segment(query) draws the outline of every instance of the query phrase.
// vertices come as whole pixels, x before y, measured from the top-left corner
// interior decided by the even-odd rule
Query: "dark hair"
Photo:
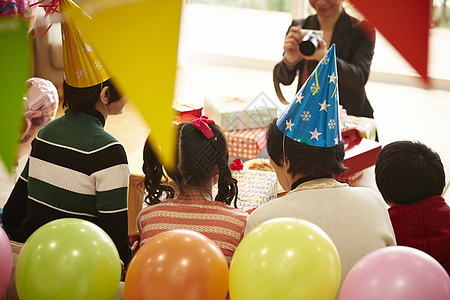
[[[184,188],[189,187],[199,189],[203,189],[211,180],[214,175],[213,169],[216,165],[219,169],[218,192],[214,200],[223,202],[229,205],[234,199],[234,206],[237,207],[236,201],[238,193],[237,180],[232,178],[228,163],[229,157],[225,137],[220,129],[220,127],[214,124],[209,125],[216,137],[210,139],[206,138],[204,134],[190,123],[181,123],[178,127],[178,139],[175,164],[176,164],[175,170],[167,170],[169,176],[174,180],[182,195]],[[168,191],[167,187],[162,187],[161,177],[167,179],[162,173],[162,168],[161,164],[153,152],[150,154],[151,148],[146,145],[147,149],[144,146],[144,162],[143,169],[145,176],[145,186],[148,193],[146,197],[146,203],[151,204],[156,204],[160,202],[160,197],[162,193]],[[170,198],[174,194],[169,194]],[[150,172],[154,169],[154,173]]]
[[[423,200],[432,196],[441,195],[445,186],[445,174],[443,165],[438,154],[425,145],[419,142],[403,141],[398,141],[386,145],[380,152],[377,158],[375,169],[376,183],[386,203],[391,204],[408,204]]]
[[[106,91],[109,103],[118,102],[122,97],[118,91],[115,87],[111,79],[109,79],[101,83],[93,86],[80,88],[71,86],[64,81],[63,84],[64,97],[63,106],[64,108],[68,108],[75,112],[85,112],[94,111],[96,103],[99,101],[101,92],[103,87],[109,87]]]
[[[173,198],[175,192],[173,188],[167,184],[169,180],[164,173],[163,168],[158,158],[155,154],[152,148],[148,139],[147,139],[144,146],[143,155],[143,164],[142,169],[145,175],[144,184],[147,194],[144,201],[150,205],[159,203],[161,198],[164,196],[167,198]]]
[[[345,152],[343,142],[333,147],[319,147],[309,145],[295,141],[284,135],[279,129],[276,124],[277,119],[274,119],[268,127],[267,136],[267,151],[271,159],[279,166],[284,165],[286,158],[289,162],[289,169],[286,171],[294,176],[300,174],[307,176],[317,177],[328,176],[336,176],[347,170],[343,163]],[[283,150],[284,143],[284,152]]]

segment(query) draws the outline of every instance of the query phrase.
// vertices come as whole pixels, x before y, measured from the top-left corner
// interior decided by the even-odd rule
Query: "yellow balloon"
[[[341,266],[338,253],[332,241],[324,231],[316,225],[304,220],[293,218],[277,218],[262,223],[244,237],[235,252],[230,265],[229,282],[230,300],[271,300],[275,299],[286,300],[312,299],[317,300],[334,299],[339,289],[341,273]]]
[[[74,23],[92,45],[92,49],[97,53],[121,90],[137,107],[151,129],[152,144],[162,146],[161,157],[166,167],[171,168],[174,163],[176,139],[176,132],[171,122],[175,119],[176,112],[172,108],[175,81],[182,0],[161,1],[157,0],[135,0],[131,1],[113,0],[92,0],[80,2],[80,8],[70,0],[63,0],[61,4],[63,11],[67,12]]]

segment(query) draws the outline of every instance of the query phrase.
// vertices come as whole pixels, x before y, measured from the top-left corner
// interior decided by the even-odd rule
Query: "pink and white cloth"
[[[26,123],[24,131],[22,135],[22,139],[27,135],[32,125],[43,126],[55,117],[58,106],[59,100],[57,89],[51,81],[40,78],[34,77],[27,80],[28,86],[27,94],[24,98],[25,102],[24,118]]]

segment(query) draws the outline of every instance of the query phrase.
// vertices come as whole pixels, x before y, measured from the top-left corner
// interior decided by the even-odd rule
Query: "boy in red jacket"
[[[442,163],[438,154],[420,142],[398,141],[387,145],[380,152],[376,162],[375,172],[377,185],[386,203],[390,206],[389,213],[398,245],[413,247],[427,253],[436,259],[446,270],[450,275],[450,208],[441,195],[445,186],[445,173]]]

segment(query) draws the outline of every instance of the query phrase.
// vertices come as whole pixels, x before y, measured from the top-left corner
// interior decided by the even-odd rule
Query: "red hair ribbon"
[[[208,117],[206,116],[200,116],[202,117],[196,119],[193,121],[192,122],[193,126],[198,129],[209,139],[214,138],[215,136],[214,132],[212,130],[208,125],[209,124],[214,124],[216,123],[212,120],[208,119]]]

